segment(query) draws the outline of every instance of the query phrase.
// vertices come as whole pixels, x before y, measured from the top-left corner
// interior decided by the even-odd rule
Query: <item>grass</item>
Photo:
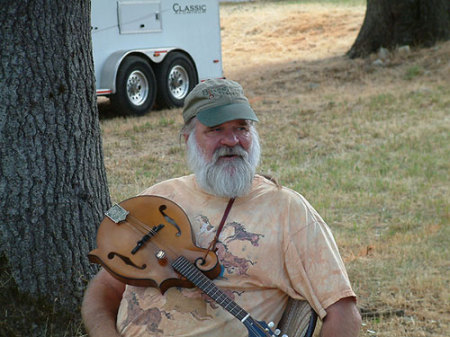
[[[241,82],[261,121],[258,126],[262,141],[263,155],[260,171],[277,177],[281,183],[304,194],[332,228],[359,299],[360,309],[378,312],[378,317],[365,317],[360,336],[447,336],[449,329],[449,177],[450,43],[441,43],[432,48],[413,50],[409,53],[392,52],[384,66],[373,66],[374,55],[366,59],[350,60],[343,56],[355,39],[364,16],[364,2],[309,1],[276,3],[226,4],[221,7],[223,62],[225,76]],[[184,164],[184,146],[177,137],[182,122],[180,109],[154,111],[141,118],[104,116],[101,122],[107,171],[113,201],[121,201],[162,180],[189,173]],[[395,309],[400,315],[388,314]]]

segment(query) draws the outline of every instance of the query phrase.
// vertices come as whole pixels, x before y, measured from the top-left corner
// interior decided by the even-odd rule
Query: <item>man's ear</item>
[[[186,143],[187,143],[189,136],[189,134],[185,133],[183,135],[185,142]]]

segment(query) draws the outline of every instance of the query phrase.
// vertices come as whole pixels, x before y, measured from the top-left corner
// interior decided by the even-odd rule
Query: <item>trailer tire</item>
[[[198,76],[194,65],[190,59],[185,54],[178,52],[173,52],[168,55],[156,71],[158,87],[158,92],[156,101],[158,106],[169,108],[182,107],[184,103],[185,98],[198,82]]]
[[[127,115],[143,115],[150,111],[155,102],[156,94],[156,78],[151,66],[144,58],[136,56],[128,56],[122,63],[119,68],[116,79],[116,94],[111,96],[111,103],[115,106],[123,113]]]

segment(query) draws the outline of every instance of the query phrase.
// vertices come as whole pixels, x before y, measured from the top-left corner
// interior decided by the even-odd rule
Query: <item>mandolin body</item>
[[[182,276],[172,268],[171,262],[182,255],[204,273],[208,278],[213,279],[219,275],[221,269],[216,253],[199,247],[194,244],[194,239],[190,222],[184,210],[174,202],[166,198],[151,195],[134,197],[115,205],[107,212],[105,217],[100,224],[97,235],[97,248],[89,253],[88,257],[91,262],[100,264],[114,277],[120,281],[131,285],[157,287],[164,293],[169,287],[194,287],[193,283]]]

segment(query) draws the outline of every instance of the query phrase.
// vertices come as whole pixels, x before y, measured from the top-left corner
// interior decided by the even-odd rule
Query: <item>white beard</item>
[[[214,152],[213,157],[210,162],[206,160],[196,141],[194,131],[189,135],[187,143],[187,162],[190,168],[195,174],[197,182],[202,189],[211,194],[222,197],[230,197],[228,198],[240,197],[246,194],[250,191],[255,173],[260,157],[260,147],[258,134],[254,128],[251,128],[252,142],[248,152],[243,149],[240,145],[230,148],[225,146],[219,148]],[[222,155],[238,155],[239,157],[225,161],[219,160]]]

